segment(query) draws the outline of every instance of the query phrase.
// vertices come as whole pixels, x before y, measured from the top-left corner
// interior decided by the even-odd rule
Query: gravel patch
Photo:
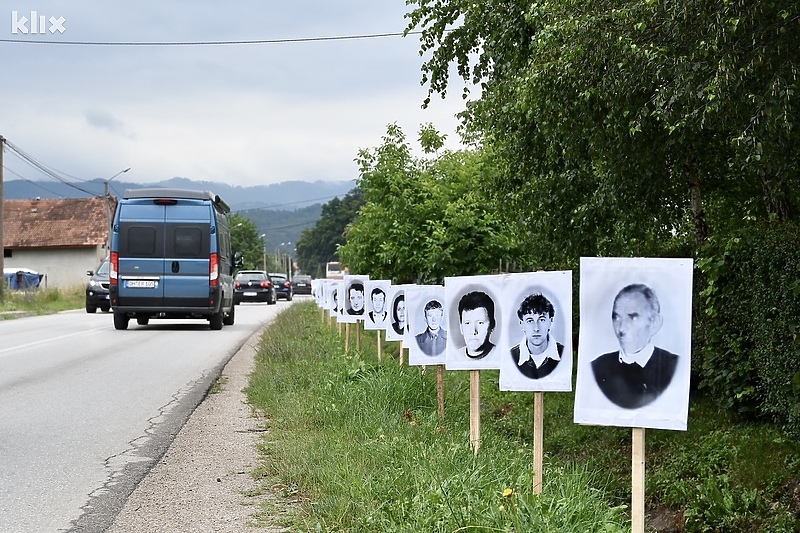
[[[270,494],[247,497],[246,492],[258,487],[251,474],[260,460],[256,447],[263,431],[263,421],[254,414],[242,390],[247,386],[249,377],[255,366],[254,357],[263,329],[254,334],[226,365],[220,378],[221,390],[208,395],[187,421],[165,454],[135,489],[107,532],[111,533],[208,532],[230,533],[251,532],[279,533],[287,530],[275,527],[255,527],[253,517],[262,502],[270,499],[277,509],[287,506],[278,495]]]

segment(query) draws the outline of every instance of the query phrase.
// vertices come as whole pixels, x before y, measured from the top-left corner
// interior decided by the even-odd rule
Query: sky
[[[406,0],[229,0],[225,2],[202,0],[172,0],[112,1],[4,0],[0,9],[0,40],[21,40],[25,43],[0,42],[3,75],[0,81],[0,135],[69,180],[108,179],[130,166],[124,181],[147,183],[178,177],[247,186],[295,180],[341,181],[358,178],[357,150],[379,146],[388,124],[398,123],[415,149],[419,125],[429,122],[448,137],[446,148],[459,149],[456,114],[464,109],[460,83],[452,87],[444,101],[435,95],[427,109],[420,108],[428,90],[422,86],[418,36],[255,44],[167,46],[131,46],[38,44],[29,41],[74,41],[95,43],[278,40],[396,33],[405,30]],[[6,150],[4,159],[5,179],[51,180]],[[33,33],[31,18],[46,17],[44,33]]]

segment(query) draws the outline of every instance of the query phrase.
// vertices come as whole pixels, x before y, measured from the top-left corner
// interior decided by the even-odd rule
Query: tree
[[[347,243],[340,247],[341,256],[354,272],[363,272],[375,277],[402,282],[435,283],[447,276],[488,273],[497,266],[500,258],[508,258],[515,250],[515,230],[503,217],[503,211],[486,192],[485,183],[496,170],[489,154],[480,150],[445,152],[441,155],[427,158],[412,157],[405,135],[398,125],[390,124],[381,146],[359,151],[360,186],[364,193],[365,203],[358,218],[347,231]],[[442,147],[441,136],[429,125],[425,125],[419,132],[430,152]]]
[[[326,262],[339,260],[338,247],[345,242],[345,229],[356,217],[363,202],[362,192],[358,186],[346,194],[343,199],[335,198],[323,205],[321,216],[314,227],[305,229],[296,244],[298,262],[303,271],[317,277],[324,277]]]
[[[235,252],[242,252],[243,256],[243,265],[242,269],[251,270],[260,270],[264,268],[263,262],[264,254],[264,244],[263,239],[259,236],[258,229],[255,223],[247,218],[239,214],[234,213],[228,216],[228,222],[230,229],[232,250]]]
[[[762,202],[761,217],[792,218],[798,190],[797,119],[798,5],[788,0],[770,2],[693,0],[687,3],[553,0],[533,4],[520,1],[411,0],[410,29],[422,29],[422,54],[430,54],[422,69],[431,94],[446,92],[452,63],[464,80],[481,84],[481,96],[468,104],[464,116],[467,130],[494,148],[509,170],[496,184],[499,194],[506,194],[536,222],[555,216],[569,255],[666,253],[702,246],[715,223],[719,228],[753,214],[753,203]],[[534,235],[548,228],[532,227]],[[585,238],[591,228],[597,239]]]

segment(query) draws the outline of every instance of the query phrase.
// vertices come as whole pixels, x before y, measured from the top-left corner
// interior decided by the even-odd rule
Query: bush
[[[723,407],[758,416],[765,416],[782,425],[787,435],[800,438],[800,379],[798,335],[800,324],[800,226],[793,224],[776,224],[750,227],[722,242],[709,245],[698,265],[704,277],[699,300],[698,329],[703,331],[694,369],[701,377],[700,388],[707,388]]]

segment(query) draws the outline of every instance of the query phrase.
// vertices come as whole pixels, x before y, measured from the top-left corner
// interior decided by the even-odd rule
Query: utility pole
[[[4,198],[3,187],[4,183],[3,170],[3,155],[5,147],[5,138],[0,134],[0,248],[2,248],[3,252],[0,256],[0,271],[3,271],[4,267]],[[5,276],[0,284],[0,301],[4,300],[5,282]]]
[[[110,253],[110,243],[112,230],[111,225],[112,220],[112,215],[110,207],[110,199],[109,182],[120,175],[129,171],[130,167],[120,171],[110,178],[104,181],[104,195],[106,211],[106,248],[105,253],[108,257]]]

